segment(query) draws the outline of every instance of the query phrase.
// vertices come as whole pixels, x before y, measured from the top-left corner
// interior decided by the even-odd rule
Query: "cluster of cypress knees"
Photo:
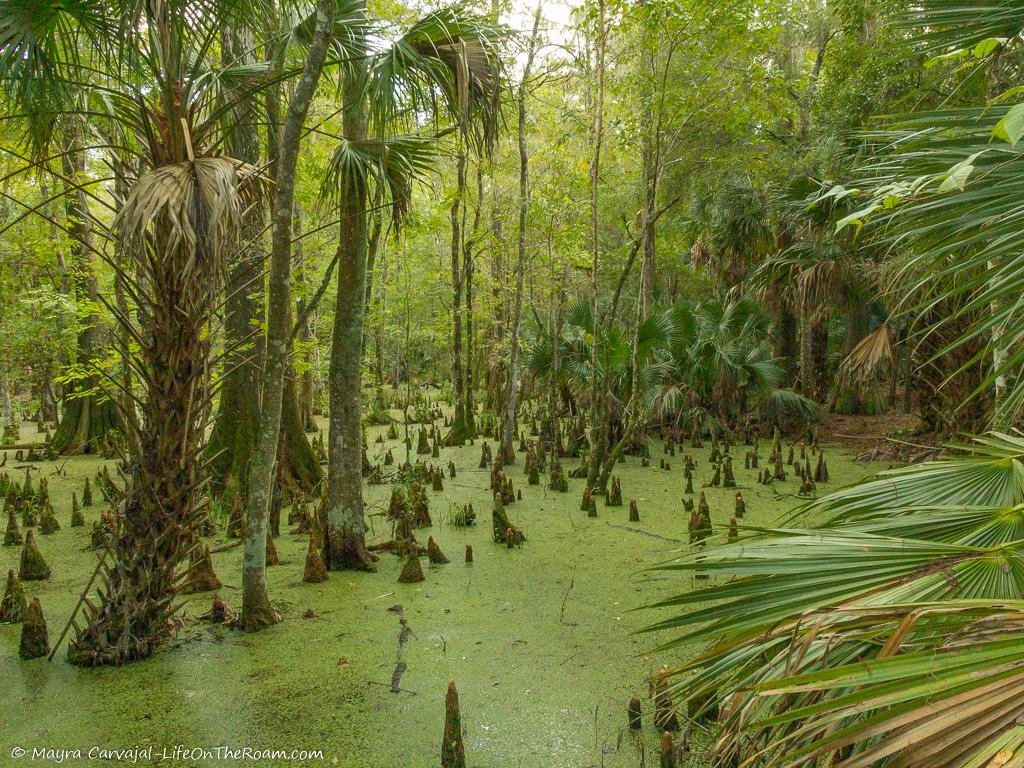
[[[0,492],[8,519],[4,546],[23,546],[18,572],[10,569],[0,610],[0,622],[22,623],[20,655],[29,660],[50,654],[46,623],[38,597],[28,602],[22,582],[49,578],[51,572],[33,537],[33,527],[46,536],[61,530],[50,502],[46,479],[34,483],[30,469],[21,484],[0,472]],[[367,547],[372,553],[390,551],[404,560],[398,582],[416,583],[425,579],[420,560],[425,555],[433,565],[451,562],[431,535],[424,547],[417,540],[415,532],[433,526],[426,487],[436,492],[444,490],[445,468],[419,459],[398,465],[386,516],[394,526],[391,540]],[[776,428],[765,469],[761,470],[757,438],[747,433],[744,469],[758,471],[757,480],[764,485],[786,480],[786,466],[801,478],[800,495],[813,495],[817,483],[828,481],[828,465],[813,436],[799,443],[799,458],[792,443],[784,460],[780,434]],[[287,489],[275,500],[277,508],[291,506],[287,520],[293,534],[309,534],[303,582],[316,583],[328,579],[322,556],[326,501],[323,495],[312,512],[309,498]],[[511,548],[522,546],[527,537],[509,518],[505,507],[523,499],[487,441],[482,442],[479,468],[490,470],[489,490],[492,494],[492,539]],[[654,723],[660,732],[661,767],[673,768],[689,748],[689,733],[680,731],[680,723],[669,692],[668,670],[664,668],[648,682]],[[560,445],[549,461],[542,441],[529,441],[520,433],[519,450],[525,454],[524,471],[528,485],[540,485],[542,472],[549,472],[549,489],[566,493],[569,484],[558,457],[575,455],[586,446],[583,422],[569,428],[569,450]],[[715,531],[703,489],[695,503],[693,481],[697,463],[691,454],[683,454],[685,486],[684,510],[689,512],[689,543],[701,548]],[[116,503],[122,492],[104,466],[93,479],[109,506],[92,525],[91,542],[94,547],[106,546],[117,534]],[[465,767],[457,689],[453,680],[448,687],[442,757],[443,768]],[[181,585],[182,593],[215,592],[223,586],[214,572],[209,544],[198,543],[192,554]],[[704,487],[737,488],[730,443],[713,436],[709,460],[713,474]],[[433,421],[416,430],[416,455],[438,458],[445,439]],[[86,477],[80,505],[77,492],[72,494],[71,527],[85,526],[82,509],[93,506],[93,483]],[[369,462],[364,442],[363,474],[371,485],[384,483],[383,467],[395,466],[392,450],[387,450],[380,465]],[[242,498],[236,493],[228,513],[227,538],[240,538],[244,526]],[[729,519],[727,540],[734,541],[747,508],[741,491],[735,492],[735,514]],[[606,507],[623,507],[621,481],[612,474],[603,493]],[[453,526],[473,526],[477,518],[471,502],[458,508],[449,518]],[[233,613],[215,593],[212,609],[201,617],[214,622],[229,622]],[[627,709],[629,729],[640,729],[642,718],[640,698],[632,698]],[[579,508],[591,517],[597,517],[596,493],[585,487]],[[279,563],[273,539],[277,526],[267,535],[267,565]],[[690,714],[706,716],[711,707],[710,702],[689,702]],[[636,499],[629,500],[629,522],[640,522]],[[676,457],[676,440],[670,437],[665,444],[665,456]],[[401,439],[396,423],[390,422],[386,435],[389,440]],[[323,437],[313,438],[314,452],[324,455]],[[704,447],[699,431],[690,435],[694,449]],[[450,460],[446,466],[449,479],[457,477],[456,465]],[[465,562],[473,563],[473,546],[466,544]],[[412,437],[404,437],[407,453],[412,453]],[[662,457],[660,467],[668,471],[672,465]],[[642,455],[643,466],[650,466],[650,456]],[[212,518],[203,534],[213,533]],[[535,419],[530,433],[539,434]],[[810,456],[817,456],[813,470]]]
[[[51,570],[35,539],[34,531],[44,536],[50,536],[61,530],[50,497],[47,478],[41,478],[34,483],[31,468],[27,468],[23,482],[19,483],[5,473],[0,473],[0,497],[4,498],[3,507],[7,520],[3,546],[22,546],[17,573],[13,568],[8,571],[3,598],[0,602],[0,623],[22,624],[19,654],[24,659],[33,659],[49,655],[50,647],[47,626],[39,598],[27,599],[23,582],[48,580],[51,575]],[[92,483],[86,478],[80,506],[77,491],[72,493],[71,527],[85,527],[83,508],[93,506]],[[113,486],[108,473],[102,469],[95,480],[106,495],[108,485]]]

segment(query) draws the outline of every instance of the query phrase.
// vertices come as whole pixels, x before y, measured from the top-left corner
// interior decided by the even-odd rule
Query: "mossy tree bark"
[[[51,440],[52,450],[64,455],[98,452],[111,430],[120,428],[120,420],[116,404],[103,390],[101,376],[94,370],[103,345],[103,333],[98,310],[99,306],[97,280],[93,265],[92,235],[86,193],[76,187],[85,169],[85,153],[73,146],[62,157],[66,185],[65,206],[68,228],[71,238],[70,264],[76,301],[79,305],[93,308],[83,320],[77,339],[76,351],[79,374],[65,384],[61,421]]]
[[[802,394],[820,402],[827,396],[828,384],[827,380],[828,372],[827,362],[828,350],[828,314],[823,308],[804,308],[801,315],[800,381]]]
[[[367,209],[368,194],[365,178],[354,174],[345,180],[340,200],[340,230],[338,246],[337,295],[331,349],[329,384],[329,428],[327,516],[324,560],[329,570],[371,570],[374,566],[365,544],[365,524],[362,489],[361,359],[367,252]],[[361,141],[367,137],[367,106],[358,65],[345,76],[343,91],[343,130],[345,138],[351,141]]]
[[[476,437],[475,408],[476,364],[476,349],[473,318],[474,310],[474,254],[479,238],[482,215],[484,191],[483,176],[483,162],[478,162],[476,175],[477,193],[474,211],[472,237],[466,239],[463,248],[463,275],[465,296],[466,318],[465,326],[466,348],[464,395],[464,419],[467,436],[471,439]]]
[[[263,255],[259,240],[263,225],[262,210],[250,211],[241,240],[244,246],[233,260],[229,270],[225,314],[225,373],[217,414],[208,444],[213,491],[229,500],[238,492],[248,495],[248,478],[258,440],[266,347],[266,339],[262,331],[267,319],[264,308]],[[301,415],[294,373],[289,367],[284,393],[280,440],[281,453],[277,460],[283,464],[282,481],[310,493],[320,481],[322,474],[305,433],[306,427]],[[260,164],[257,125],[248,117],[249,125],[240,121],[230,140],[232,155],[256,166]],[[268,133],[268,154],[271,158],[270,174],[277,174],[273,159],[277,155],[278,131],[271,129]],[[273,88],[267,98],[276,104],[267,111],[279,113],[279,95]],[[240,56],[253,49],[239,45]],[[291,321],[290,304],[287,316]]]
[[[538,43],[538,32],[542,5],[538,4],[534,17],[533,29],[528,47],[527,56],[518,95],[518,149],[519,155],[518,240],[516,274],[516,285],[510,344],[510,355],[507,406],[502,434],[501,459],[504,464],[515,464],[515,451],[514,447],[519,369],[519,349],[526,256],[527,220],[529,201],[528,172],[529,158],[526,139],[526,125],[527,113],[526,106],[527,90],[534,57]]]
[[[9,379],[5,376],[0,379],[0,431],[4,431],[17,426],[14,415],[13,402],[11,394],[11,388]]]
[[[322,409],[317,407],[315,393],[316,389],[313,370],[315,339],[313,334],[311,318],[307,312],[306,300],[300,297],[296,303],[296,315],[300,320],[295,337],[302,347],[302,357],[303,369],[301,375],[295,376],[294,370],[290,371],[290,377],[295,383],[297,406],[301,426],[305,432],[312,433],[317,431],[315,416],[322,414]],[[296,281],[301,287],[307,283],[302,241],[298,240],[294,245],[294,259],[297,265],[296,272]],[[293,229],[298,232],[302,232],[302,213],[300,209],[295,209]]]
[[[600,334],[599,271],[600,242],[599,237],[599,213],[600,167],[603,138],[603,121],[606,31],[605,8],[603,0],[598,0],[597,38],[594,42],[595,52],[596,85],[592,100],[593,118],[591,140],[593,150],[590,165],[590,216],[592,263],[591,271],[592,313],[591,375],[589,440],[590,452],[587,469],[587,489],[594,490],[599,476],[605,441],[605,433],[600,419],[604,398],[599,390],[598,361],[599,350],[598,339]]]
[[[271,255],[266,349],[258,435],[248,480],[248,501],[244,537],[243,574],[243,603],[240,621],[245,630],[254,630],[277,622],[280,618],[270,605],[266,582],[266,557],[268,524],[279,451],[282,444],[282,426],[288,420],[283,417],[292,330],[290,278],[292,251],[291,243],[296,170],[304,123],[319,81],[333,33],[334,0],[319,0],[316,6],[314,30],[300,77],[289,105],[279,145],[270,151],[277,157],[273,170],[275,183],[271,214]],[[292,400],[293,430],[305,442],[293,396]]]
[[[449,432],[445,439],[445,445],[462,446],[467,438],[464,384],[462,356],[463,309],[462,304],[463,275],[462,262],[462,215],[466,183],[467,143],[464,129],[459,135],[456,162],[456,190],[450,209],[451,241],[450,255],[451,261],[452,303],[452,376],[454,407],[453,421]]]
[[[492,348],[501,349],[504,343],[506,323],[506,309],[504,291],[505,281],[503,229],[501,215],[496,192],[492,203],[491,222],[492,235],[496,244],[492,250],[493,256],[490,265],[490,279],[492,296],[493,316],[490,333],[490,343]],[[489,356],[486,374],[485,407],[488,411],[495,412],[499,410],[502,389],[505,378],[502,360],[497,356]]]

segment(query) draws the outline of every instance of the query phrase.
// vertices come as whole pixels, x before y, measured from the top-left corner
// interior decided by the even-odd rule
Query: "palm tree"
[[[676,327],[680,329],[671,348],[671,365],[657,397],[656,407],[660,414],[678,423],[684,416],[692,419],[698,415],[701,430],[710,422],[726,428],[745,415],[757,416],[773,423],[814,421],[818,414],[814,402],[782,387],[784,372],[782,361],[774,356],[770,343],[772,326],[771,320],[746,299],[729,302],[702,302],[693,306],[679,305],[673,308]]]
[[[1009,424],[1024,405],[1024,347],[1019,343],[1024,325],[1021,309],[1021,247],[1024,231],[1020,224],[1020,189],[1024,176],[1021,154],[1023,104],[1018,103],[1016,55],[1021,47],[1020,3],[1015,0],[980,5],[956,0],[925,0],[908,9],[899,23],[906,31],[916,55],[932,56],[939,68],[949,63],[953,85],[975,104],[911,114],[894,120],[887,128],[864,136],[879,152],[859,173],[855,184],[828,189],[822,197],[851,199],[855,210],[836,224],[836,229],[866,227],[863,235],[907,254],[898,287],[905,295],[905,315],[918,326],[917,338],[946,333],[949,341],[922,362],[930,367],[940,354],[957,351],[964,356],[954,373],[966,371],[985,359],[988,371],[981,386],[968,386],[964,396],[976,399],[992,392],[996,401],[995,424]],[[986,75],[964,83],[959,77],[964,68]],[[935,389],[954,376],[935,377]]]
[[[219,153],[222,114],[240,100],[249,99],[259,84],[251,66],[211,68],[209,52],[224,23],[254,16],[254,7],[229,3],[213,6],[183,0],[125,5],[41,5],[30,0],[13,0],[0,8],[0,64],[8,113],[18,115],[25,125],[30,148],[24,168],[46,170],[62,153],[52,153],[55,125],[62,121],[87,121],[91,133],[78,150],[115,153],[125,168],[138,168],[115,219],[116,237],[131,261],[132,271],[119,270],[123,285],[136,307],[133,318],[104,300],[113,315],[138,346],[129,361],[140,384],[138,428],[131,428],[120,526],[109,556],[99,564],[100,602],[84,601],[85,621],[72,640],[68,659],[82,665],[118,664],[150,655],[172,631],[177,567],[195,545],[198,527],[205,514],[205,466],[200,455],[209,397],[209,332],[224,255],[233,247],[245,210],[262,190],[254,167]],[[86,194],[93,205],[109,208],[109,202],[83,182],[61,176],[65,184]],[[95,245],[94,252],[117,272],[121,265]]]

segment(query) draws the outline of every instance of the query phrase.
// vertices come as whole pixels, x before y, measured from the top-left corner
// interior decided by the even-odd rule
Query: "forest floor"
[[[323,750],[323,759],[308,762],[345,768],[435,768],[439,762],[446,684],[455,679],[460,693],[468,765],[474,768],[636,768],[656,765],[657,734],[650,721],[645,679],[663,665],[678,662],[687,651],[651,655],[648,651],[669,637],[634,633],[658,617],[654,612],[632,610],[692,587],[690,577],[643,570],[687,549],[687,516],[682,510],[683,456],[669,457],[671,471],[660,470],[662,443],[651,442],[652,468],[629,456],[618,468],[626,506],[608,509],[600,501],[596,520],[579,511],[583,480],[572,480],[565,495],[525,482],[522,453],[507,471],[523,498],[508,507],[509,517],[528,537],[521,549],[491,543],[488,470],[478,468],[481,440],[474,446],[442,450],[441,464],[454,460],[459,475],[440,492],[429,492],[433,529],[416,532],[422,544],[432,534],[452,563],[425,566],[426,582],[398,585],[399,561],[383,553],[377,573],[333,573],[325,584],[301,583],[307,537],[283,533],[276,543],[282,562],[269,570],[270,595],[285,621],[262,633],[248,635],[195,620],[210,607],[211,593],[190,596],[179,636],[154,658],[117,669],[83,670],[65,663],[63,647],[52,662],[18,660],[19,626],[0,626],[0,765],[46,764],[44,760],[12,759],[13,749],[155,748],[153,759],[141,758],[137,765],[228,765],[213,759],[162,760],[160,754],[177,746]],[[49,581],[26,583],[28,598],[39,596],[55,642],[97,561],[89,545],[89,529],[101,506],[86,509],[87,528],[69,528],[70,497],[104,462],[97,457],[31,464],[34,478],[47,477],[61,531],[36,539],[54,574]],[[750,526],[769,525],[798,503],[796,479],[761,487],[739,460],[735,469]],[[240,606],[241,548],[214,553],[215,570],[225,586],[219,593],[233,609]],[[826,448],[832,480],[819,491],[852,483],[882,467],[853,461],[850,451]],[[367,488],[372,539],[388,539],[391,530],[384,517],[390,485]],[[734,490],[710,487],[706,492],[715,527],[724,527],[732,514]],[[390,686],[399,646],[400,617],[413,632],[402,654],[408,666],[397,695]],[[639,737],[626,729],[626,703],[634,695],[644,700],[644,729]],[[374,442],[384,428],[370,429],[370,458],[376,462],[388,447],[401,462],[405,449],[398,441]],[[455,508],[471,500],[477,513],[477,526],[457,529],[448,523]],[[709,478],[708,448],[696,451],[695,487]],[[18,565],[18,547],[0,548],[2,573]],[[641,523],[627,523],[629,498],[637,498]],[[19,480],[25,472],[10,456],[6,470]],[[474,564],[463,563],[465,544],[473,544]],[[34,426],[25,424],[22,439],[35,439]],[[295,765],[304,763],[264,760],[261,765]],[[704,765],[697,752],[688,765]],[[694,750],[707,738],[696,733]]]

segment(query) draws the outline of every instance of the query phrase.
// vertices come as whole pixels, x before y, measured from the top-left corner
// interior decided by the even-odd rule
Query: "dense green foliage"
[[[118,482],[103,480],[110,514],[100,537],[99,595],[81,604],[69,658],[80,665],[115,665],[151,656],[172,635],[181,575],[203,561],[203,539],[224,523],[244,540],[242,628],[252,631],[278,622],[265,574],[284,502],[315,506],[299,526],[321,571],[376,569],[363,486],[392,480],[401,491],[388,513],[398,553],[423,489],[410,452],[435,454],[493,434],[499,452],[481,457],[499,501],[512,493],[500,472],[525,451],[532,483],[564,491],[565,474],[585,479],[583,506],[618,490],[613,471],[627,453],[650,461],[649,439],[712,441],[717,471],[733,472],[717,445],[751,444],[746,470],[772,435],[772,472],[783,481],[783,448],[812,452],[834,416],[898,416],[902,435],[882,452],[895,460],[939,455],[944,440],[961,440],[940,459],[815,499],[778,524],[720,544],[692,522],[691,551],[663,568],[715,580],[656,606],[674,611],[651,629],[683,633],[661,649],[707,645],[671,673],[690,719],[717,718],[712,765],[997,766],[1024,764],[1019,642],[1024,445],[1014,430],[1024,413],[1022,164],[1024,3],[1019,0],[582,0],[569,9],[508,3],[192,0],[62,4],[6,0],[0,6],[0,416],[4,446],[38,459],[96,453],[119,462]],[[367,425],[398,441],[402,423],[406,461],[368,457]],[[804,465],[800,496],[814,495],[828,470]],[[497,518],[494,537],[522,544],[522,532]],[[35,420],[41,439],[22,442],[21,418]],[[424,400],[425,389],[439,390],[445,411]],[[824,525],[803,530],[805,512]]]

